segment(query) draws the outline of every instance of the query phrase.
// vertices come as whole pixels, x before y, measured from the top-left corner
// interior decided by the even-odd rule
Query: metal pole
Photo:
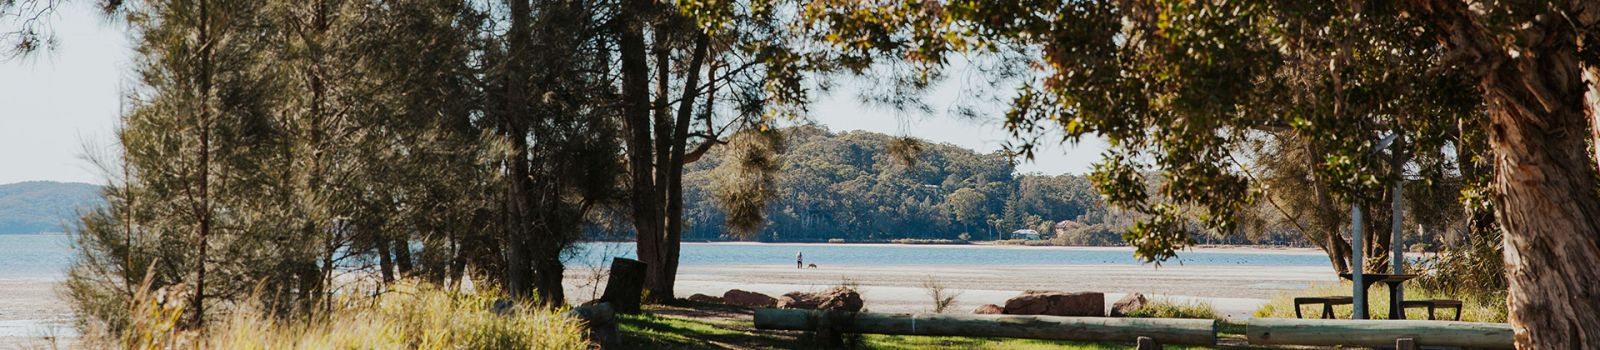
[[[1353,292],[1352,319],[1366,319],[1367,303],[1364,287],[1363,268],[1364,252],[1362,248],[1362,236],[1361,231],[1362,211],[1358,203],[1352,206],[1351,236],[1351,270],[1353,286]]]
[[[1404,265],[1403,218],[1403,192],[1405,155],[1404,154],[1404,136],[1397,127],[1396,133],[1397,137],[1392,150],[1391,166],[1395,177],[1393,186],[1392,215],[1391,261],[1392,273],[1397,275],[1405,273]],[[1398,305],[1404,300],[1403,291],[1398,284],[1394,284],[1391,293],[1391,307]],[[1391,316],[1399,315],[1404,312],[1401,309],[1399,314],[1391,310]]]

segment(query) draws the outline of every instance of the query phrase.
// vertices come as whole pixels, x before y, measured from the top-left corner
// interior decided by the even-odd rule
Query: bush
[[[1210,303],[1202,302],[1193,302],[1181,303],[1163,299],[1150,301],[1140,308],[1128,313],[1126,317],[1145,318],[1173,318],[1196,319],[1213,319],[1220,320],[1225,319],[1218,314]]]
[[[424,284],[402,283],[378,297],[340,300],[331,303],[331,309],[306,318],[279,319],[253,308],[235,310],[203,336],[193,331],[178,330],[171,324],[184,309],[182,304],[162,304],[155,298],[140,298],[148,301],[135,311],[135,320],[145,319],[153,322],[136,323],[122,335],[86,334],[91,341],[123,348],[180,348],[200,342],[207,348],[235,349],[585,349],[590,346],[581,320],[561,315],[560,310],[514,307],[503,315],[491,311],[498,294],[492,293],[452,293]]]

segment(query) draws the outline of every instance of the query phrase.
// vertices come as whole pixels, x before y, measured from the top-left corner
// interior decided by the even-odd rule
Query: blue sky
[[[37,180],[101,183],[104,176],[83,158],[86,154],[110,152],[123,88],[128,85],[130,45],[119,25],[105,24],[86,2],[70,2],[53,19],[58,41],[53,50],[18,60],[0,62],[0,184]],[[865,130],[898,135],[908,135],[988,152],[998,149],[1009,137],[997,117],[980,120],[965,120],[945,115],[961,96],[960,79],[956,79],[930,93],[927,97],[935,115],[912,115],[859,103],[856,95],[865,84],[854,81],[844,82],[834,94],[821,98],[811,109],[811,119],[833,130]],[[1052,174],[1086,172],[1106,146],[1103,141],[1086,139],[1079,145],[1049,145],[1036,151],[1036,160],[1019,164],[1019,171]],[[986,106],[996,110],[1002,106]]]

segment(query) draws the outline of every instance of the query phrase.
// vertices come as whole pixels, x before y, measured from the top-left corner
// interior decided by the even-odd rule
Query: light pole
[[[1353,285],[1353,306],[1352,319],[1368,319],[1365,277],[1363,269],[1365,254],[1363,248],[1361,232],[1362,211],[1359,203],[1352,203],[1351,240],[1351,248],[1352,254],[1351,273]],[[1403,169],[1399,169],[1403,162],[1400,147],[1396,147],[1391,162],[1396,173],[1392,206],[1393,222],[1393,229],[1391,241],[1391,263],[1394,274],[1403,274],[1403,260],[1400,256],[1401,250],[1401,231],[1402,209],[1401,194]],[[1401,138],[1398,127],[1395,132],[1378,141],[1376,146],[1368,155],[1373,155],[1395,143]],[[1401,293],[1392,293],[1395,298],[1401,297]]]

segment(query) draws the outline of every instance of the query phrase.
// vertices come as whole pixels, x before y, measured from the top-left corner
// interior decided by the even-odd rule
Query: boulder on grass
[[[1002,307],[994,304],[986,304],[981,306],[974,310],[974,314],[1002,314],[1004,310]]]
[[[1003,308],[1003,314],[1024,315],[1079,316],[1088,316],[1101,317],[1105,316],[1104,295],[1098,292],[1083,292],[1071,293],[1052,291],[1034,291],[1030,290],[1008,300]]]
[[[1140,293],[1130,293],[1116,302],[1112,306],[1110,312],[1110,316],[1115,317],[1124,317],[1141,308],[1148,303],[1147,298]]]
[[[761,293],[745,291],[737,289],[726,291],[722,298],[722,302],[729,304],[761,308],[772,307],[776,304],[777,300],[767,295]]]
[[[722,303],[724,302],[723,298],[719,297],[696,293],[687,298],[688,300],[696,302],[711,303]]]
[[[859,294],[852,289],[845,287],[835,287],[824,291],[815,293],[793,292],[785,294],[778,299],[777,308],[803,309],[836,310],[858,312],[863,308],[864,303]]]

